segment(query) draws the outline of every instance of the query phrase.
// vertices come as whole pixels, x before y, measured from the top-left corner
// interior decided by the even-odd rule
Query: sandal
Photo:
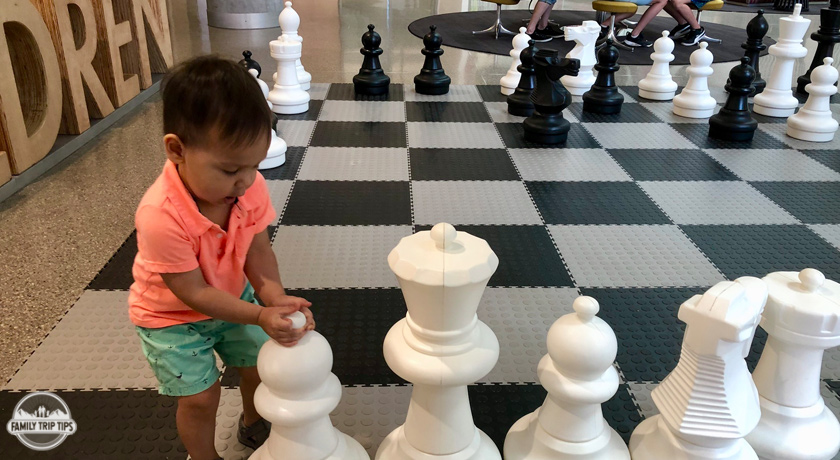
[[[252,449],[256,449],[262,445],[268,438],[271,424],[261,417],[260,420],[249,426],[245,426],[244,421],[244,414],[242,414],[239,419],[237,439],[243,445]]]

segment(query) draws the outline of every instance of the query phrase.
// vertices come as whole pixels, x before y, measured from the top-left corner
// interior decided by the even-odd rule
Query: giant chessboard
[[[496,368],[469,390],[475,423],[500,445],[513,422],[540,405],[546,393],[536,382],[536,365],[545,351],[546,330],[558,317],[569,312],[576,295],[589,295],[600,301],[600,317],[613,327],[619,341],[616,365],[622,380],[616,396],[602,406],[607,421],[627,440],[637,423],[656,412],[649,393],[677,364],[684,327],[677,319],[678,305],[717,282],[783,270],[820,269],[829,279],[840,280],[840,137],[822,145],[785,137],[785,120],[756,116],[760,124],[753,141],[745,144],[708,139],[708,121],[673,117],[670,102],[645,102],[634,87],[621,87],[626,101],[619,116],[583,114],[579,98],[564,112],[573,125],[567,143],[561,148],[530,144],[523,140],[522,118],[510,116],[497,86],[453,86],[446,96],[420,96],[407,86],[393,85],[387,98],[356,98],[350,84],[315,84],[308,113],[281,117],[277,129],[289,146],[286,165],[264,172],[279,218],[269,229],[284,283],[291,293],[311,299],[319,330],[334,348],[334,371],[344,385],[344,397],[331,417],[337,427],[360,441],[373,456],[382,438],[404,421],[412,388],[389,370],[381,354],[386,331],[406,313],[405,302],[385,258],[401,238],[443,221],[486,240],[501,260],[477,313],[497,334],[502,351]],[[24,391],[53,389],[67,402],[80,429],[56,450],[34,453],[1,430],[0,441],[7,458],[114,459],[186,459],[186,454],[176,435],[174,399],[157,395],[155,381],[127,315],[127,300],[137,239],[132,234],[69,311],[0,392],[0,417],[5,422]],[[237,443],[234,429],[241,409],[237,376],[224,369],[222,399],[217,418],[217,447],[226,459],[246,458],[250,451]],[[824,357],[822,395],[835,413],[840,412],[840,350],[834,348]],[[768,336],[759,329],[747,362],[752,371]],[[831,108],[840,117],[837,100]]]

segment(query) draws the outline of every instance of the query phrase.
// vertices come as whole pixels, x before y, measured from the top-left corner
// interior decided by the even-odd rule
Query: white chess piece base
[[[675,103],[673,107],[673,113],[678,116],[686,118],[701,119],[706,118],[710,118],[714,113],[714,108],[704,109],[696,109],[684,108],[679,106]]]
[[[476,428],[473,440],[466,449],[447,455],[432,455],[421,451],[413,447],[406,438],[403,425],[390,433],[380,445],[375,458],[379,460],[448,460],[501,460],[498,450],[492,440],[483,432]]]
[[[721,439],[721,445],[714,447],[704,447],[690,443],[675,436],[667,427],[661,415],[656,415],[643,421],[634,431],[630,442],[629,449],[633,460],[758,460],[758,456],[744,439]]]
[[[815,132],[802,129],[798,129],[788,126],[786,132],[787,136],[804,141],[815,142],[829,142],[833,140],[836,132]]]
[[[262,170],[275,168],[284,164],[286,160],[286,155],[287,145],[284,140],[278,137],[275,132],[272,132],[272,138],[266,158],[259,165],[258,169]]]
[[[639,91],[639,95],[645,99],[663,101],[671,100],[676,96],[676,91],[655,92],[655,91],[644,90],[640,88]]]
[[[831,460],[840,449],[840,424],[821,399],[811,407],[801,408],[785,407],[761,397],[760,400],[762,416],[761,423],[746,437],[753,445],[772,446],[773,451],[757,451],[762,460]]]
[[[796,107],[798,107],[799,103],[795,98],[791,101],[787,101],[787,105],[784,101],[779,101],[780,98],[774,99],[775,107],[771,107],[760,105],[757,101],[753,107],[753,112],[762,115],[771,117],[784,118],[794,114]]]
[[[630,460],[627,448],[622,439],[610,426],[604,423],[604,430],[596,438],[586,442],[567,442],[553,437],[543,429],[539,422],[539,411],[535,411],[517,421],[511,428],[505,440],[504,459],[509,460],[523,459],[532,460],[554,460],[558,459],[573,460]]]
[[[323,458],[301,459],[299,460],[369,460],[369,456],[362,446],[356,440],[341,432],[338,438],[338,443],[334,451],[328,456]],[[275,460],[269,453],[267,445],[264,445],[259,448],[248,458],[251,460]],[[275,458],[283,458],[282,455]]]

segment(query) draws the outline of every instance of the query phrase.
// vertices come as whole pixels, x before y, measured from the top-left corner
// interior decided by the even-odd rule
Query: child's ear
[[[166,153],[169,160],[176,164],[181,164],[184,162],[185,146],[178,136],[174,134],[166,134],[163,139]]]

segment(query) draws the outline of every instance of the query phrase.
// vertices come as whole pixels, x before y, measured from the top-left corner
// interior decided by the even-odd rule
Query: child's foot
[[[255,449],[261,446],[268,438],[271,424],[262,418],[258,421],[248,426],[245,426],[244,421],[244,414],[242,414],[239,420],[237,438],[242,445]]]
[[[547,36],[554,38],[560,38],[564,37],[564,31],[562,27],[554,24],[549,23],[544,29],[540,29],[539,32]]]
[[[673,28],[670,32],[669,36],[672,40],[676,40],[681,38],[690,32],[692,27],[687,22],[683,24],[679,24]]]
[[[693,29],[687,34],[683,37],[681,44],[685,46],[692,46],[697,44],[706,36],[705,30],[702,26],[698,29]]]
[[[532,33],[528,34],[531,38],[533,40],[538,43],[551,41],[553,37],[545,35],[543,32],[537,29]]]
[[[628,46],[635,47],[650,48],[653,44],[653,43],[645,39],[643,33],[639,33],[639,35],[635,37],[631,34],[627,34],[623,39],[623,43]]]

